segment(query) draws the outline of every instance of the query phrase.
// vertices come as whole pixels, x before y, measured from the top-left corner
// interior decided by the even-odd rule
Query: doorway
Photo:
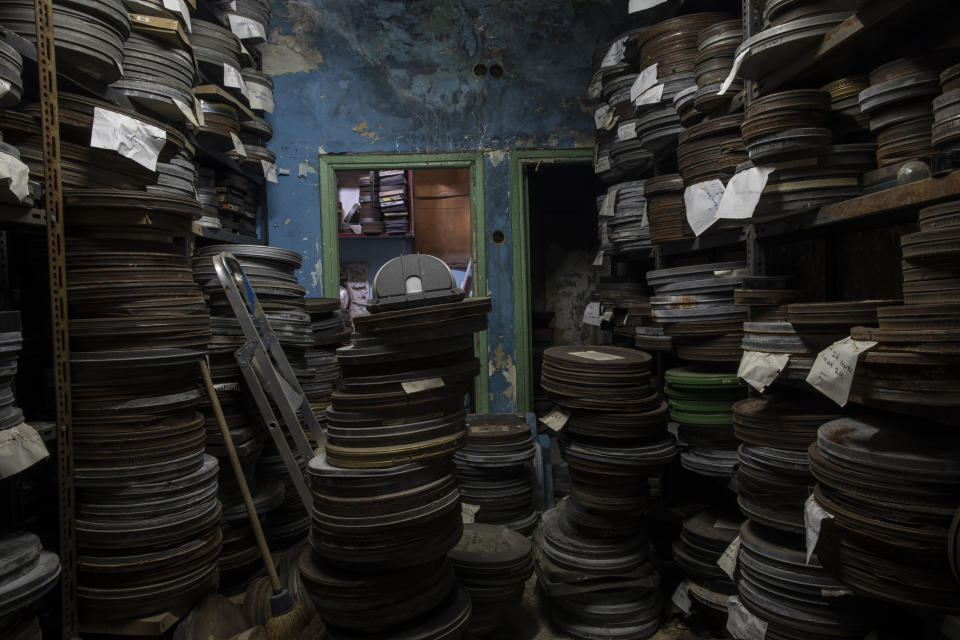
[[[517,372],[517,412],[526,412],[547,406],[547,400],[537,392],[542,351],[552,344],[584,343],[589,339],[581,324],[582,310],[595,285],[596,271],[592,266],[597,244],[597,210],[595,196],[601,189],[593,172],[593,149],[567,149],[563,150],[518,151],[511,153],[511,203],[514,241],[513,270],[515,341]]]
[[[335,298],[343,285],[349,297],[351,316],[366,312],[365,306],[373,279],[381,266],[395,257],[418,252],[436,256],[448,264],[458,284],[471,296],[486,295],[483,199],[483,155],[468,153],[443,154],[319,155],[322,238],[323,296]],[[487,376],[478,376],[474,396],[475,410],[481,414],[489,411],[489,384]],[[488,358],[487,333],[482,331],[475,338],[475,353],[481,364],[481,371],[486,371]]]

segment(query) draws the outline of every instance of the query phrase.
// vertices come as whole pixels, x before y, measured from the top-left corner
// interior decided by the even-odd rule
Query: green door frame
[[[323,285],[324,295],[331,295],[339,289],[339,248],[336,171],[354,170],[397,169],[468,168],[470,173],[472,282],[473,296],[481,296],[487,293],[484,199],[484,162],[482,153],[462,152],[456,153],[376,154],[351,154],[345,155],[321,154],[317,157],[320,182]],[[481,364],[481,375],[477,377],[475,393],[475,406],[478,413],[489,413],[488,338],[485,330],[477,335],[475,341],[475,353]]]
[[[532,389],[533,385],[531,297],[530,282],[530,241],[529,234],[530,222],[528,185],[526,167],[544,164],[593,164],[593,148],[571,148],[544,150],[515,150],[510,153],[511,210],[513,246],[513,277],[515,349],[514,360],[517,367],[516,396],[518,413],[532,411]]]

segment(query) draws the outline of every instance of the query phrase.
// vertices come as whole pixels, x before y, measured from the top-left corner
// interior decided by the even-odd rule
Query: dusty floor
[[[564,634],[553,627],[549,617],[545,599],[536,587],[536,578],[532,577],[527,583],[523,603],[518,607],[505,613],[503,626],[494,640],[572,640],[571,636]],[[672,616],[651,640],[712,640],[713,636],[692,630],[684,622],[681,614],[674,606]]]

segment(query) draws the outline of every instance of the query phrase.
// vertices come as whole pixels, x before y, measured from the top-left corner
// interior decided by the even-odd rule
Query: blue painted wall
[[[492,411],[513,411],[515,383],[509,161],[510,149],[590,147],[593,140],[593,110],[584,94],[590,79],[592,50],[624,29],[626,0],[376,0],[274,0],[269,42],[263,46],[264,70],[274,76],[276,108],[271,120],[278,166],[291,172],[270,188],[270,244],[295,250],[304,255],[304,267],[298,275],[310,295],[322,294],[321,225],[317,154],[359,153],[484,151],[486,159],[485,191],[488,287],[495,303],[489,330]],[[502,65],[504,76],[479,78],[472,73],[475,64]],[[488,236],[499,229],[508,237],[503,245],[493,245]]]

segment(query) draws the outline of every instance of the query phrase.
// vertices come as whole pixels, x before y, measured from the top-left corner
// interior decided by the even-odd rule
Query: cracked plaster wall
[[[268,43],[262,46],[264,70],[274,76],[276,110],[269,118],[275,133],[270,145],[277,153],[277,166],[291,171],[270,189],[270,244],[295,250],[304,255],[304,268],[297,274],[310,295],[322,295],[321,226],[317,153],[398,153],[476,151],[485,153],[485,210],[487,233],[502,229],[508,240],[499,246],[487,239],[487,282],[494,304],[489,333],[491,372],[491,411],[513,411],[515,386],[511,232],[509,202],[509,155],[511,149],[591,147],[593,142],[592,108],[585,102],[593,49],[623,29],[624,3],[616,0],[381,0],[373,3],[354,0],[275,0]],[[471,71],[475,64],[502,65],[504,76],[477,78]]]

